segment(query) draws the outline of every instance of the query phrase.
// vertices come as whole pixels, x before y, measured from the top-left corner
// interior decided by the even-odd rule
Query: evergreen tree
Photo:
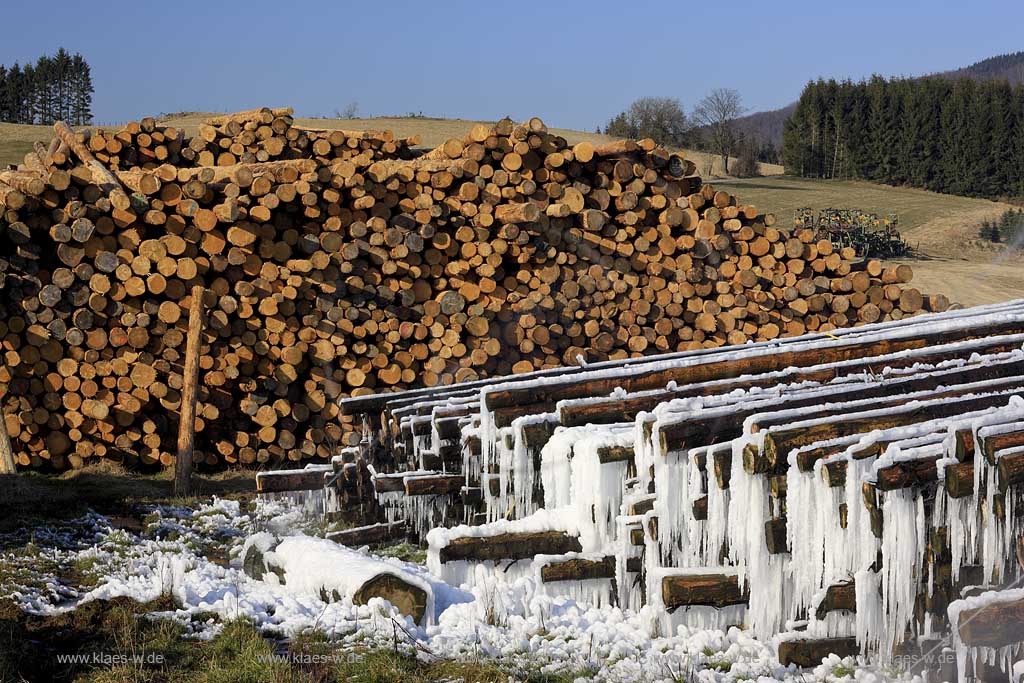
[[[883,79],[875,76],[869,86],[870,91],[868,123],[869,137],[869,153],[873,161],[870,179],[888,183],[892,183],[897,176],[897,161],[895,151],[897,147],[900,110],[900,104],[894,88]]]
[[[94,92],[91,77],[90,67],[80,54],[76,53],[72,58],[72,86],[71,119],[78,125],[84,125],[92,122],[92,96]]]
[[[5,86],[5,98],[8,116],[5,120],[12,123],[21,123],[23,114],[23,96],[22,92],[23,82],[23,77],[20,65],[16,62],[8,71]]]
[[[1017,116],[1014,134],[1014,164],[1012,172],[1017,183],[1011,183],[1007,189],[1008,193],[1020,197],[1024,197],[1024,85],[1019,85],[1015,88],[1014,99],[1014,110]]]
[[[783,136],[782,161],[787,174],[801,176],[810,176],[812,163],[811,136],[810,124],[812,104],[813,82],[805,86],[794,112],[784,123]]]
[[[0,65],[0,122],[6,122],[11,120],[9,99],[7,87],[8,71],[5,66]]]
[[[953,83],[949,95],[942,105],[940,116],[941,121],[940,146],[942,153],[937,180],[937,189],[955,194],[965,194],[970,170],[968,164],[968,142],[970,123],[970,101],[974,97],[975,83],[967,79],[959,79]]]
[[[977,81],[939,77],[888,80],[875,76],[859,83],[820,80],[808,83],[784,128],[782,158],[788,173],[821,178],[855,177],[893,184],[907,184],[941,192],[979,196],[1024,196],[1024,85],[1012,86],[1004,81]]]
[[[71,55],[61,47],[54,56],[43,55],[33,64],[20,65],[16,63],[10,67],[0,66],[0,120],[15,123],[36,123],[49,125],[60,119],[76,125],[90,123],[92,116],[91,111],[93,88],[89,66],[80,54]]]
[[[1005,194],[1016,179],[1014,175],[1013,138],[1016,117],[1013,106],[1014,102],[1013,92],[1007,82],[990,82],[988,94],[991,116],[991,128],[989,132],[989,145],[986,164],[987,174],[984,178],[978,193],[987,196],[996,196]]]
[[[634,138],[638,137],[638,132],[636,128],[629,119],[628,114],[624,111],[612,118],[605,127],[604,132],[605,135],[622,138]]]

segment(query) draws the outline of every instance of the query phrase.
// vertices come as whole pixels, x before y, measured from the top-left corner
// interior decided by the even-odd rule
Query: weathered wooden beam
[[[998,485],[1001,492],[1005,492],[1010,486],[1016,486],[1024,483],[1024,453],[1011,453],[1003,454],[997,453],[997,467]]]
[[[847,460],[837,460],[826,462],[821,469],[821,475],[827,487],[839,487],[845,485],[848,462]]]
[[[461,500],[466,505],[475,505],[480,504],[483,500],[483,491],[481,487],[463,487],[461,490]]]
[[[787,541],[786,517],[775,517],[765,521],[765,535],[766,545],[769,553],[774,554],[781,554],[790,552]]]
[[[788,382],[812,382],[826,383],[839,377],[872,370],[879,367],[902,368],[918,364],[936,364],[952,358],[962,357],[964,353],[977,353],[983,355],[1007,352],[1020,348],[1021,340],[987,339],[982,338],[967,351],[956,347],[939,346],[933,349],[920,349],[912,353],[903,353],[890,357],[885,356],[851,360],[834,367],[789,368],[773,375],[763,375],[750,378],[733,378],[705,384],[690,384],[671,390],[653,391],[623,398],[605,397],[559,405],[558,410],[562,426],[579,426],[633,421],[640,412],[651,412],[657,405],[674,399],[717,394],[733,390],[769,387]]]
[[[1024,598],[995,601],[983,606],[960,611],[957,626],[961,641],[969,647],[987,647],[995,649],[1019,642],[1024,641]],[[994,597],[999,598],[998,593]]]
[[[606,446],[597,448],[597,453],[600,463],[604,464],[616,462],[630,461],[634,460],[635,455],[633,446]]]
[[[692,504],[692,514],[694,519],[700,521],[707,520],[708,512],[708,496],[705,495],[695,500]]]
[[[406,477],[404,481],[406,495],[412,496],[427,495],[444,495],[458,493],[465,481],[465,477],[460,474],[448,475],[440,474],[432,475],[418,475]]]
[[[911,460],[901,461],[889,466],[877,470],[877,488],[882,491],[888,491],[920,485],[937,481],[938,477],[937,463],[941,456],[930,456]]]
[[[977,382],[1014,378],[1024,375],[1024,361],[980,365],[961,369],[924,372],[881,382],[837,387],[826,396],[816,393],[784,394],[771,404],[770,411],[784,411],[810,407],[817,408],[800,417],[805,420],[839,414],[847,410],[840,404],[871,399],[880,399],[874,408],[903,405],[911,401],[926,400],[929,396],[909,396],[915,393],[935,391],[933,398],[961,395],[970,391],[959,387]],[[707,444],[711,439],[728,440],[742,436],[744,420],[767,411],[764,407],[741,402],[708,418],[695,418],[665,425],[660,429],[669,451]],[[756,423],[758,430],[763,431],[792,422],[793,416],[783,415],[760,418]]]
[[[888,429],[943,418],[953,417],[968,412],[1007,405],[1012,395],[1020,395],[1024,380],[1014,379],[1000,387],[1000,393],[994,394],[950,397],[925,402],[893,406],[887,414],[866,416],[848,415],[841,419],[831,419],[821,422],[770,430],[765,434],[763,459],[768,460],[766,472],[784,462],[790,450],[814,443],[877,430]]]
[[[731,449],[717,449],[712,452],[713,470],[715,479],[717,484],[720,489],[725,490],[729,489],[732,467],[732,453]]]
[[[734,574],[705,573],[703,574],[685,574],[664,576],[662,580],[662,598],[665,606],[669,611],[686,606],[707,606],[722,608],[734,605],[746,605],[748,598],[748,591],[741,589],[738,576]]]
[[[856,597],[855,584],[852,580],[848,582],[830,585],[826,590],[825,596],[816,608],[816,616],[818,620],[824,620],[827,613],[833,611],[843,610],[852,612],[856,612]]]
[[[630,504],[628,510],[628,514],[633,516],[642,515],[652,510],[653,510],[656,497],[652,495],[650,495]]]
[[[572,552],[580,552],[582,548],[578,538],[559,531],[509,533],[479,537],[463,537],[452,539],[448,545],[440,549],[439,556],[442,563],[457,561],[480,561],[519,560],[531,558],[539,554],[563,555]]]
[[[405,521],[397,521],[392,523],[382,523],[364,526],[327,533],[326,538],[342,545],[351,546],[357,546],[380,544],[403,538],[408,530]]]
[[[779,661],[785,666],[794,664],[800,667],[808,668],[820,665],[824,659],[830,655],[834,654],[842,658],[855,656],[859,654],[859,648],[854,637],[839,637],[835,638],[785,640],[779,643],[778,650]]]
[[[991,464],[995,464],[995,455],[997,451],[1018,446],[1024,446],[1024,429],[1020,430],[990,435],[983,438],[983,450],[987,460]]]
[[[713,355],[704,363],[643,370],[631,375],[596,376],[592,373],[539,385],[521,386],[489,392],[485,398],[489,410],[528,405],[545,407],[547,413],[558,400],[605,395],[620,387],[627,392],[662,389],[671,382],[695,383],[776,371],[795,366],[805,366],[894,353],[903,350],[923,348],[938,344],[1003,334],[1014,334],[1024,331],[1024,324],[1017,320],[980,321],[963,320],[960,327],[947,326],[940,330],[918,331],[901,326],[894,326],[892,336],[868,342],[844,339],[836,342],[794,343],[751,350],[745,357],[737,358],[730,354]]]
[[[614,556],[606,556],[599,560],[580,558],[574,558],[558,561],[553,561],[541,567],[541,582],[574,581],[580,581],[594,579],[615,579],[616,567]]]
[[[972,495],[974,492],[974,464],[971,460],[967,462],[953,464],[946,466],[944,472],[944,487],[947,494],[953,498],[960,498]]]
[[[333,476],[333,472],[322,469],[303,469],[261,472],[256,475],[257,493],[267,493],[320,490],[325,487],[325,478]]]

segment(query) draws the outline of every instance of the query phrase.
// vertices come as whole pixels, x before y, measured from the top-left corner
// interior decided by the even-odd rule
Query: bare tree
[[[359,107],[358,102],[352,101],[346,105],[344,109],[340,110],[336,110],[336,117],[344,119],[351,119],[356,118],[359,112]]]
[[[719,88],[714,90],[697,105],[692,115],[693,120],[708,131],[712,149],[721,156],[723,163],[723,172],[728,174],[728,165],[729,157],[736,142],[734,120],[746,110],[742,106],[740,94],[734,89]]]
[[[628,138],[650,138],[662,145],[679,147],[683,145],[690,128],[689,123],[681,104],[677,99],[665,97],[642,97],[633,102],[627,110],[619,114],[608,123],[604,133],[617,137]]]

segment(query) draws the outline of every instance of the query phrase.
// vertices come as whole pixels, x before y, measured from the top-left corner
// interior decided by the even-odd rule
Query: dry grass
[[[420,147],[433,148],[453,137],[462,137],[475,124],[482,121],[455,119],[442,119],[422,117],[378,117],[362,119],[298,118],[295,124],[309,128],[360,130],[391,129],[398,137],[410,137],[418,134],[421,138]],[[53,131],[47,126],[30,126],[0,123],[0,165],[20,162],[35,140],[50,140]],[[160,120],[161,124],[174,126],[185,130],[190,136],[205,119],[216,114],[200,112],[171,115]],[[571,144],[586,141],[601,143],[616,139],[606,135],[563,129],[550,129],[555,133],[564,137]],[[720,160],[702,152],[688,151],[687,156],[697,164],[698,172],[704,173],[706,160],[713,160],[711,175],[722,176]],[[782,166],[761,163],[761,172],[765,175],[776,175],[782,173]]]
[[[901,230],[912,238],[927,242],[917,229],[936,220],[959,223],[976,215],[997,215],[1010,206],[999,202],[936,193],[912,188],[899,188],[867,182],[819,180],[784,176],[769,178],[732,179],[715,182],[716,186],[735,194],[764,211],[775,213],[781,225],[790,225],[796,210],[801,207],[824,208],[857,208],[883,215],[890,213],[898,213]]]
[[[17,475],[0,475],[0,532],[38,518],[62,518],[76,515],[89,508],[105,513],[117,514],[139,503],[173,502],[173,472],[167,468],[152,476],[131,471],[109,461],[101,461],[78,470],[71,470],[57,476],[27,472]],[[196,474],[193,478],[193,496],[234,496],[255,493],[255,472],[248,470],[229,470],[212,475]]]

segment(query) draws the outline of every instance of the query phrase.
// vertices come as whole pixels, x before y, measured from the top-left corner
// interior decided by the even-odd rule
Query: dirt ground
[[[905,237],[917,246],[918,258],[902,260],[914,268],[913,285],[925,293],[943,293],[952,300],[966,306],[995,303],[1024,297],[1024,253],[1015,245],[996,246],[979,239],[975,227],[984,219],[996,218],[1004,209],[1002,204],[991,208],[985,207],[962,214],[955,220],[941,216],[904,232]]]

